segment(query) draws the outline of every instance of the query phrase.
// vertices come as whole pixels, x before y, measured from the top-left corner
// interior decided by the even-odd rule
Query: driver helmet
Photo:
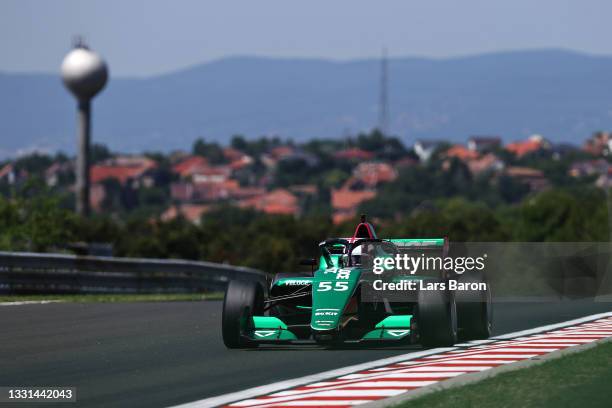
[[[361,261],[362,249],[363,245],[360,245],[351,251],[350,256],[352,257],[352,261],[353,265],[361,265]]]

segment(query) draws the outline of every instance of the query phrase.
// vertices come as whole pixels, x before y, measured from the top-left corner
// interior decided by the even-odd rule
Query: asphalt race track
[[[409,352],[411,348],[401,348],[326,350],[315,347],[268,347],[255,350],[226,350],[221,341],[220,328],[221,302],[201,302],[133,303],[77,303],[11,306],[0,306],[0,386],[76,386],[79,406],[161,407],[188,402],[273,382]],[[612,304],[581,300],[561,302],[524,303],[496,303],[494,311],[495,334],[501,334],[612,310]]]

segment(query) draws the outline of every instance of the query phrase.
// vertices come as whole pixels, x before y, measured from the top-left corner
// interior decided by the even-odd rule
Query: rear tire
[[[490,337],[492,332],[492,310],[491,293],[488,283],[486,290],[478,290],[456,291],[455,296],[457,307],[457,311],[459,332],[462,340],[471,340],[486,339]],[[459,283],[487,283],[485,278],[479,273],[474,273],[470,274],[466,273],[456,278]]]
[[[231,349],[238,348],[246,348],[257,347],[257,343],[249,340],[242,337],[242,329],[248,326],[250,318],[255,315],[263,315],[263,310],[264,296],[262,287],[258,283],[246,281],[233,280],[229,282],[226,291],[223,304],[222,327],[222,333],[223,341],[226,347]]]
[[[454,345],[457,341],[457,313],[455,301],[453,293],[446,290],[420,290],[418,296],[418,326],[420,341],[423,346],[428,347],[445,347]],[[426,282],[440,282],[432,280]]]

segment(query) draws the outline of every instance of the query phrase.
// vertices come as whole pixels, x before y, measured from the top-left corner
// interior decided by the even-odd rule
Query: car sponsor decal
[[[277,333],[277,330],[256,330],[254,333],[256,337],[260,337],[263,338],[272,336]]]
[[[286,279],[282,281],[281,285],[288,286],[305,286],[313,284],[311,279]]]
[[[336,309],[332,310],[326,309],[317,309],[314,314],[316,316],[337,316],[339,313],[340,312]]]
[[[396,337],[400,337],[410,332],[410,330],[386,330],[387,333],[392,336]]]

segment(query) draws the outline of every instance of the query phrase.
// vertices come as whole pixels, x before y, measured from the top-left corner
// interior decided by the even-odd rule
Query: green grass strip
[[[612,407],[612,342],[608,342],[584,351],[570,354],[530,367],[503,373],[476,383],[440,391],[401,403],[398,407],[422,408],[451,407],[457,408],[480,407],[549,407],[553,408],[568,407]]]

